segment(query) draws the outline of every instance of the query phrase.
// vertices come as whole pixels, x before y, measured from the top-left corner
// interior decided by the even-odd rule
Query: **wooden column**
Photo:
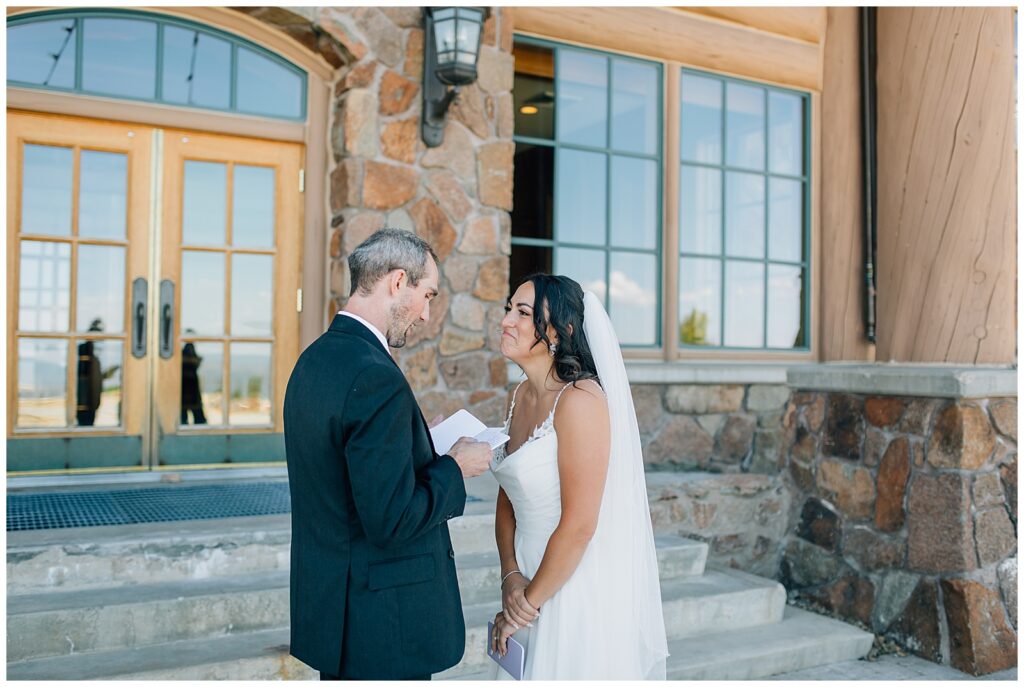
[[[1015,361],[1016,215],[1015,94],[1013,8],[879,8],[878,13],[878,327],[877,360],[906,362],[1007,363]]]
[[[820,320],[821,360],[826,361],[874,361],[874,347],[865,337],[865,259],[862,202],[862,150],[858,20],[860,9],[855,7],[830,7],[827,11],[827,30],[823,56],[822,123],[822,152],[820,164],[821,195]]]

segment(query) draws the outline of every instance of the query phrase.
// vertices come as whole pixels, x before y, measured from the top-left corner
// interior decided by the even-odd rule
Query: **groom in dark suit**
[[[438,264],[430,245],[410,232],[383,228],[361,244],[348,258],[353,292],[326,332],[301,353],[289,380],[284,405],[285,442],[292,508],[291,576],[291,654],[320,672],[322,679],[424,679],[457,663],[464,653],[465,629],[447,520],[463,514],[466,498],[464,479],[486,471],[492,452],[487,444],[463,438],[445,455],[438,457],[413,393],[387,347],[401,348],[412,325],[429,319],[430,300],[438,294]]]

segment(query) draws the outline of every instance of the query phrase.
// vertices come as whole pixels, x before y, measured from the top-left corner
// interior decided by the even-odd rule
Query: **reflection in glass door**
[[[143,439],[145,416],[145,361],[133,352],[132,337],[145,339],[144,311],[134,318],[129,313],[129,283],[145,278],[148,252],[148,207],[151,135],[146,128],[11,112],[8,116],[8,471],[142,466],[144,460]]]
[[[298,352],[297,327],[298,252],[300,211],[298,182],[301,157],[300,146],[170,131],[165,134],[165,194],[161,264],[161,328],[161,346],[168,344],[159,364],[158,383],[165,392],[157,401],[157,451],[161,465],[283,461],[281,406],[288,371]]]
[[[283,461],[282,401],[287,375],[298,354],[298,294],[301,235],[301,146],[40,114],[9,112],[7,172],[8,376],[7,467],[11,473]]]

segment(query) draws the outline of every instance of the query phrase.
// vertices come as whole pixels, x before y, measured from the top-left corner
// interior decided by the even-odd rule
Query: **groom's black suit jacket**
[[[439,672],[459,662],[464,652],[465,628],[447,519],[463,514],[466,498],[463,476],[453,457],[436,455],[426,424],[404,375],[373,333],[359,321],[338,314],[327,331],[301,354],[291,375],[284,403],[285,440],[292,510],[291,574],[291,654],[320,672],[356,679],[399,679]]]

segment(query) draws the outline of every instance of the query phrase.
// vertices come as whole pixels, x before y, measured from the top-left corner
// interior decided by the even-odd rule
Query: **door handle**
[[[159,354],[161,358],[168,359],[172,357],[174,352],[173,344],[174,334],[174,324],[173,320],[174,308],[174,283],[170,280],[162,280],[160,284],[160,333]]]
[[[132,357],[143,358],[147,354],[146,333],[146,310],[148,291],[147,280],[143,277],[138,277],[132,281]]]

